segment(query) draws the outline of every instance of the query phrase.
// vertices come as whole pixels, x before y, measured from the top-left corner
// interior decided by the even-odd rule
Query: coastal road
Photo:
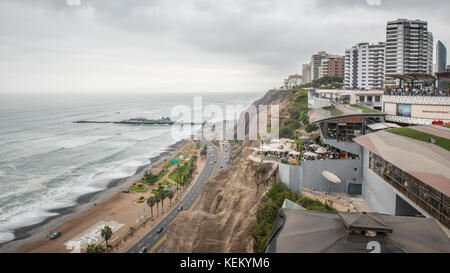
[[[229,162],[231,150],[231,146],[227,144],[222,145],[222,152],[220,153],[214,145],[208,141],[202,140],[202,143],[207,145],[208,157],[205,165],[195,182],[195,183],[189,191],[171,210],[165,217],[161,220],[146,234],[135,244],[127,250],[127,253],[159,253],[162,251],[166,237],[167,231],[170,224],[176,217],[181,209],[184,210],[196,210],[204,183],[215,173],[222,168],[226,167]]]

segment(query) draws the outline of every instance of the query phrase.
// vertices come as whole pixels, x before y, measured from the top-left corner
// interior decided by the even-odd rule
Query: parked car
[[[183,205],[181,205],[178,209],[178,211],[182,211],[183,209]]]
[[[147,248],[143,248],[141,251],[141,253],[147,253],[148,252]]]
[[[122,191],[122,193],[130,193],[130,191],[129,190],[126,190]]]
[[[52,240],[56,239],[62,235],[62,233],[60,232],[56,232],[52,234],[51,234],[49,238]]]
[[[155,231],[157,232],[155,233],[161,233],[163,230],[163,228],[161,227]]]

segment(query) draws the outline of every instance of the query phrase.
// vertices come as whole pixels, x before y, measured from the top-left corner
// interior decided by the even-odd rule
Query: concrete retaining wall
[[[283,183],[287,185],[291,191],[301,194],[301,188],[303,187],[320,191],[329,192],[338,192],[347,193],[348,183],[361,184],[361,179],[362,175],[361,168],[361,160],[315,160],[311,161],[306,161],[302,162],[302,165],[291,165],[280,163],[279,166],[280,177]],[[342,184],[334,184],[325,179],[322,175],[322,171],[329,171],[335,174],[342,180]]]

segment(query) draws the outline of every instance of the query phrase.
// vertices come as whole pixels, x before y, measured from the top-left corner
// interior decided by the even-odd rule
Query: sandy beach
[[[133,192],[127,193],[122,192],[144,177],[145,173],[150,170],[154,173],[160,173],[165,162],[195,143],[191,140],[183,140],[174,144],[165,152],[150,160],[153,163],[139,167],[134,176],[123,179],[112,180],[105,191],[87,194],[78,199],[79,205],[57,211],[61,214],[56,218],[49,218],[43,223],[33,226],[26,227],[21,230],[17,230],[17,239],[5,246],[2,252],[41,253],[66,253],[74,251],[66,244],[70,241],[86,233],[94,227],[102,223],[116,223],[119,228],[115,231],[109,244],[113,246],[109,252],[124,252],[139,238],[144,234],[168,212],[191,186],[197,175],[204,165],[205,160],[198,157],[191,182],[183,189],[177,192],[172,200],[166,199],[164,203],[164,214],[159,203],[159,211],[153,206],[153,216],[151,220],[151,211],[145,202],[137,203],[140,197],[148,198],[151,191],[144,193]],[[47,240],[47,234],[56,231],[62,232],[62,236],[55,240]],[[169,168],[169,173],[158,181],[170,180],[167,176],[177,167],[174,165]],[[138,223],[137,220],[138,216],[142,217],[144,211],[148,216]],[[134,227],[134,232],[130,232],[130,227]]]

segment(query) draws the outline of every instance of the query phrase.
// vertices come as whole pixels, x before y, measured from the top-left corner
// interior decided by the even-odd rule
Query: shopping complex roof
[[[432,82],[436,80],[450,82],[450,72],[436,72],[434,76],[429,74],[421,73],[417,73],[397,74],[387,74],[386,77],[389,78],[394,78],[410,82],[414,80],[416,81],[420,80],[426,82]]]
[[[398,128],[402,127],[398,125],[393,123],[388,123],[384,122],[386,123],[380,123],[368,124],[367,126],[371,129],[375,131],[378,130],[382,130],[392,128]]]
[[[450,143],[450,129],[440,126],[414,126],[406,128],[401,128],[383,131],[379,131],[374,133],[357,137],[352,140],[394,165],[425,183],[445,194],[450,197],[450,152],[447,148]],[[433,137],[432,141],[428,140]]]
[[[397,216],[375,213],[329,212],[281,208],[274,224],[264,252],[269,253],[368,253],[374,249],[368,247],[371,241],[379,246],[378,251],[382,253],[448,253],[450,249],[450,240],[436,221],[432,218]]]
[[[435,81],[435,77],[433,75],[422,73],[408,73],[406,74],[387,74],[386,77],[389,78],[394,78],[399,79],[405,81],[411,81],[416,80],[416,81],[420,80],[426,82],[431,82]]]
[[[437,72],[436,74],[435,72],[437,80],[439,81],[450,82],[450,72]]]
[[[358,105],[342,104],[335,104],[337,105],[328,106],[320,108],[310,109],[308,113],[311,123],[315,123],[328,120],[332,120],[344,118],[366,117],[377,116],[385,116],[386,114],[380,111]]]

